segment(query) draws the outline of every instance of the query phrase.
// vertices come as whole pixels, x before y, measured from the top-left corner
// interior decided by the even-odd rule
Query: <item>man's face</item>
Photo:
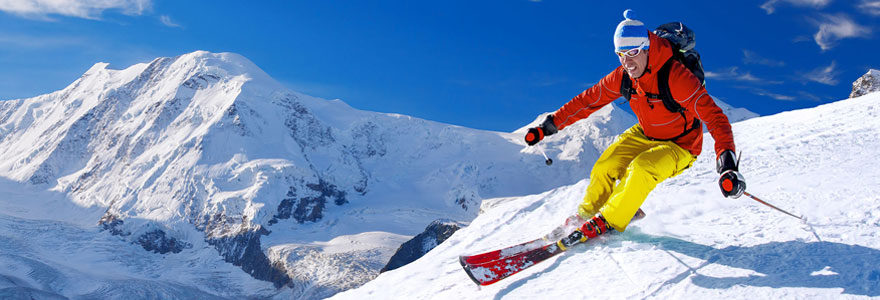
[[[631,49],[630,51],[624,52],[618,52],[619,59],[621,64],[626,71],[632,79],[638,78],[643,75],[643,74],[646,69],[648,61],[648,51],[639,49]]]

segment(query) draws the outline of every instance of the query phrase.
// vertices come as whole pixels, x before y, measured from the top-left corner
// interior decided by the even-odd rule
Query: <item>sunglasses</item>
[[[642,53],[643,49],[642,47],[637,47],[639,48],[635,48],[624,51],[615,51],[616,54],[621,58],[628,57],[632,58]]]

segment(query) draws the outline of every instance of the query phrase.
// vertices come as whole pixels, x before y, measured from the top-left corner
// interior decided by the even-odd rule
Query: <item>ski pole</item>
[[[536,146],[538,149],[542,154],[544,156],[546,165],[552,165],[553,162],[552,159],[550,159],[544,151],[542,147],[538,146]]]
[[[766,202],[747,192],[743,192],[743,194],[747,196],[760,203],[777,210],[788,215],[796,218],[801,220],[802,221],[806,221],[803,217],[794,215],[795,214],[790,213],[775,206]]]

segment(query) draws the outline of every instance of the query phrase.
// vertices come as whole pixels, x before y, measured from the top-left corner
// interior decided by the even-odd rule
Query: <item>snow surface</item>
[[[0,268],[0,276],[11,282],[1,289],[6,292],[118,299],[126,296],[116,292],[120,279],[139,278],[138,282],[126,284],[129,290],[156,291],[154,299],[179,292],[184,295],[240,298],[244,296],[321,298],[373,279],[399,245],[433,221],[442,218],[468,222],[477,216],[482,199],[527,195],[578,182],[615,136],[635,123],[635,118],[612,104],[541,143],[556,162],[549,170],[535,147],[524,147],[522,131],[507,133],[477,130],[400,115],[355,110],[341,101],[319,99],[288,90],[239,54],[198,51],[171,58],[163,58],[117,70],[98,62],[64,90],[32,98],[0,101],[0,176],[4,181],[0,195],[0,218],[7,220],[0,229],[0,238],[15,241],[2,255],[22,249],[20,256],[58,270],[40,273],[24,267]],[[236,264],[269,261],[260,265],[241,266],[250,270],[281,269],[291,280],[288,286],[277,291],[221,258]],[[133,244],[157,232],[182,247],[179,253],[156,254]],[[32,232],[17,230],[21,227],[51,227],[79,233],[69,236],[47,230],[38,240],[28,239]],[[34,251],[57,241],[83,245],[72,252]],[[96,264],[113,271],[105,276],[79,272]],[[120,220],[108,230],[98,232],[105,220]],[[297,205],[305,203],[302,216],[291,216]],[[179,277],[165,274],[165,265],[172,265]],[[258,249],[245,256],[240,249]],[[225,244],[205,242],[225,238]],[[94,249],[118,249],[118,253]]]
[[[202,243],[175,255],[163,255],[147,251],[119,237],[100,232],[94,221],[104,212],[100,209],[79,207],[63,194],[29,186],[5,179],[0,179],[0,265],[0,299],[209,299],[238,298],[245,296],[268,298],[279,294],[271,283],[254,279],[237,267],[223,261],[215,250]]]
[[[746,198],[724,199],[719,190],[710,135],[704,142],[704,153],[690,170],[661,184],[651,193],[643,206],[648,217],[631,225],[626,232],[602,236],[589,245],[581,245],[491,286],[479,288],[464,273],[458,263],[458,255],[480,253],[539,237],[561,223],[579,205],[586,187],[586,180],[535,195],[484,200],[482,213],[466,227],[420,259],[404,267],[382,274],[362,287],[338,294],[330,299],[751,299],[860,299],[880,297],[880,185],[880,92],[807,109],[747,120],[733,125],[736,142],[742,158],[740,169],[748,184],[748,191],[781,208],[806,217],[810,221],[805,223]]]

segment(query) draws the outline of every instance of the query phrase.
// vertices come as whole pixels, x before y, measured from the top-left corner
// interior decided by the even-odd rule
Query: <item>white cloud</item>
[[[804,98],[815,102],[819,102],[823,101],[822,97],[803,91],[799,91],[798,93],[803,100]],[[828,98],[830,97],[826,97],[824,98]]]
[[[836,61],[832,61],[831,65],[827,67],[821,67],[807,73],[803,75],[807,80],[824,84],[829,85],[837,85],[839,81],[835,78],[840,72],[836,70]]]
[[[785,63],[781,61],[778,61],[766,58],[760,56],[756,53],[752,51],[743,49],[743,62],[746,64],[755,64],[768,66],[779,67],[785,66]]]
[[[769,97],[777,100],[784,101],[795,101],[797,98],[793,96],[780,94],[775,93],[760,89],[755,89],[751,92],[757,95]]]
[[[742,81],[760,81],[762,80],[758,78],[747,72],[738,76],[736,79]]]
[[[880,1],[876,0],[862,0],[862,1],[858,6],[858,7],[861,12],[875,16],[880,16]]]
[[[786,3],[790,4],[794,6],[807,7],[812,7],[818,9],[822,8],[829,4],[832,0],[769,0],[759,7],[763,9],[769,14],[774,14],[776,6],[780,3]]]
[[[48,15],[58,15],[83,18],[88,19],[99,19],[101,14],[106,10],[118,10],[127,15],[140,15],[152,8],[152,0],[0,0],[0,10],[12,14],[27,18],[43,20],[52,20]]]
[[[163,15],[159,18],[162,24],[169,27],[173,27],[182,28],[182,26],[181,25],[174,22],[170,17],[171,16]]]
[[[845,38],[864,37],[870,34],[871,32],[870,28],[859,25],[847,16],[842,14],[838,15],[823,15],[823,19],[815,22],[819,25],[819,30],[814,36],[815,42],[820,46],[823,51],[828,50],[834,47],[837,41]]]
[[[739,67],[734,66],[726,69],[721,70],[717,72],[707,71],[704,72],[706,78],[709,78],[714,80],[731,81],[736,81],[751,82],[769,84],[780,84],[783,82],[765,80],[757,77],[748,72],[741,73],[739,70]]]
[[[738,71],[738,67],[731,67],[716,72],[710,71],[705,71],[704,74],[706,78],[710,78],[716,80],[727,80],[750,81],[756,81],[753,76],[749,73],[741,73]]]

